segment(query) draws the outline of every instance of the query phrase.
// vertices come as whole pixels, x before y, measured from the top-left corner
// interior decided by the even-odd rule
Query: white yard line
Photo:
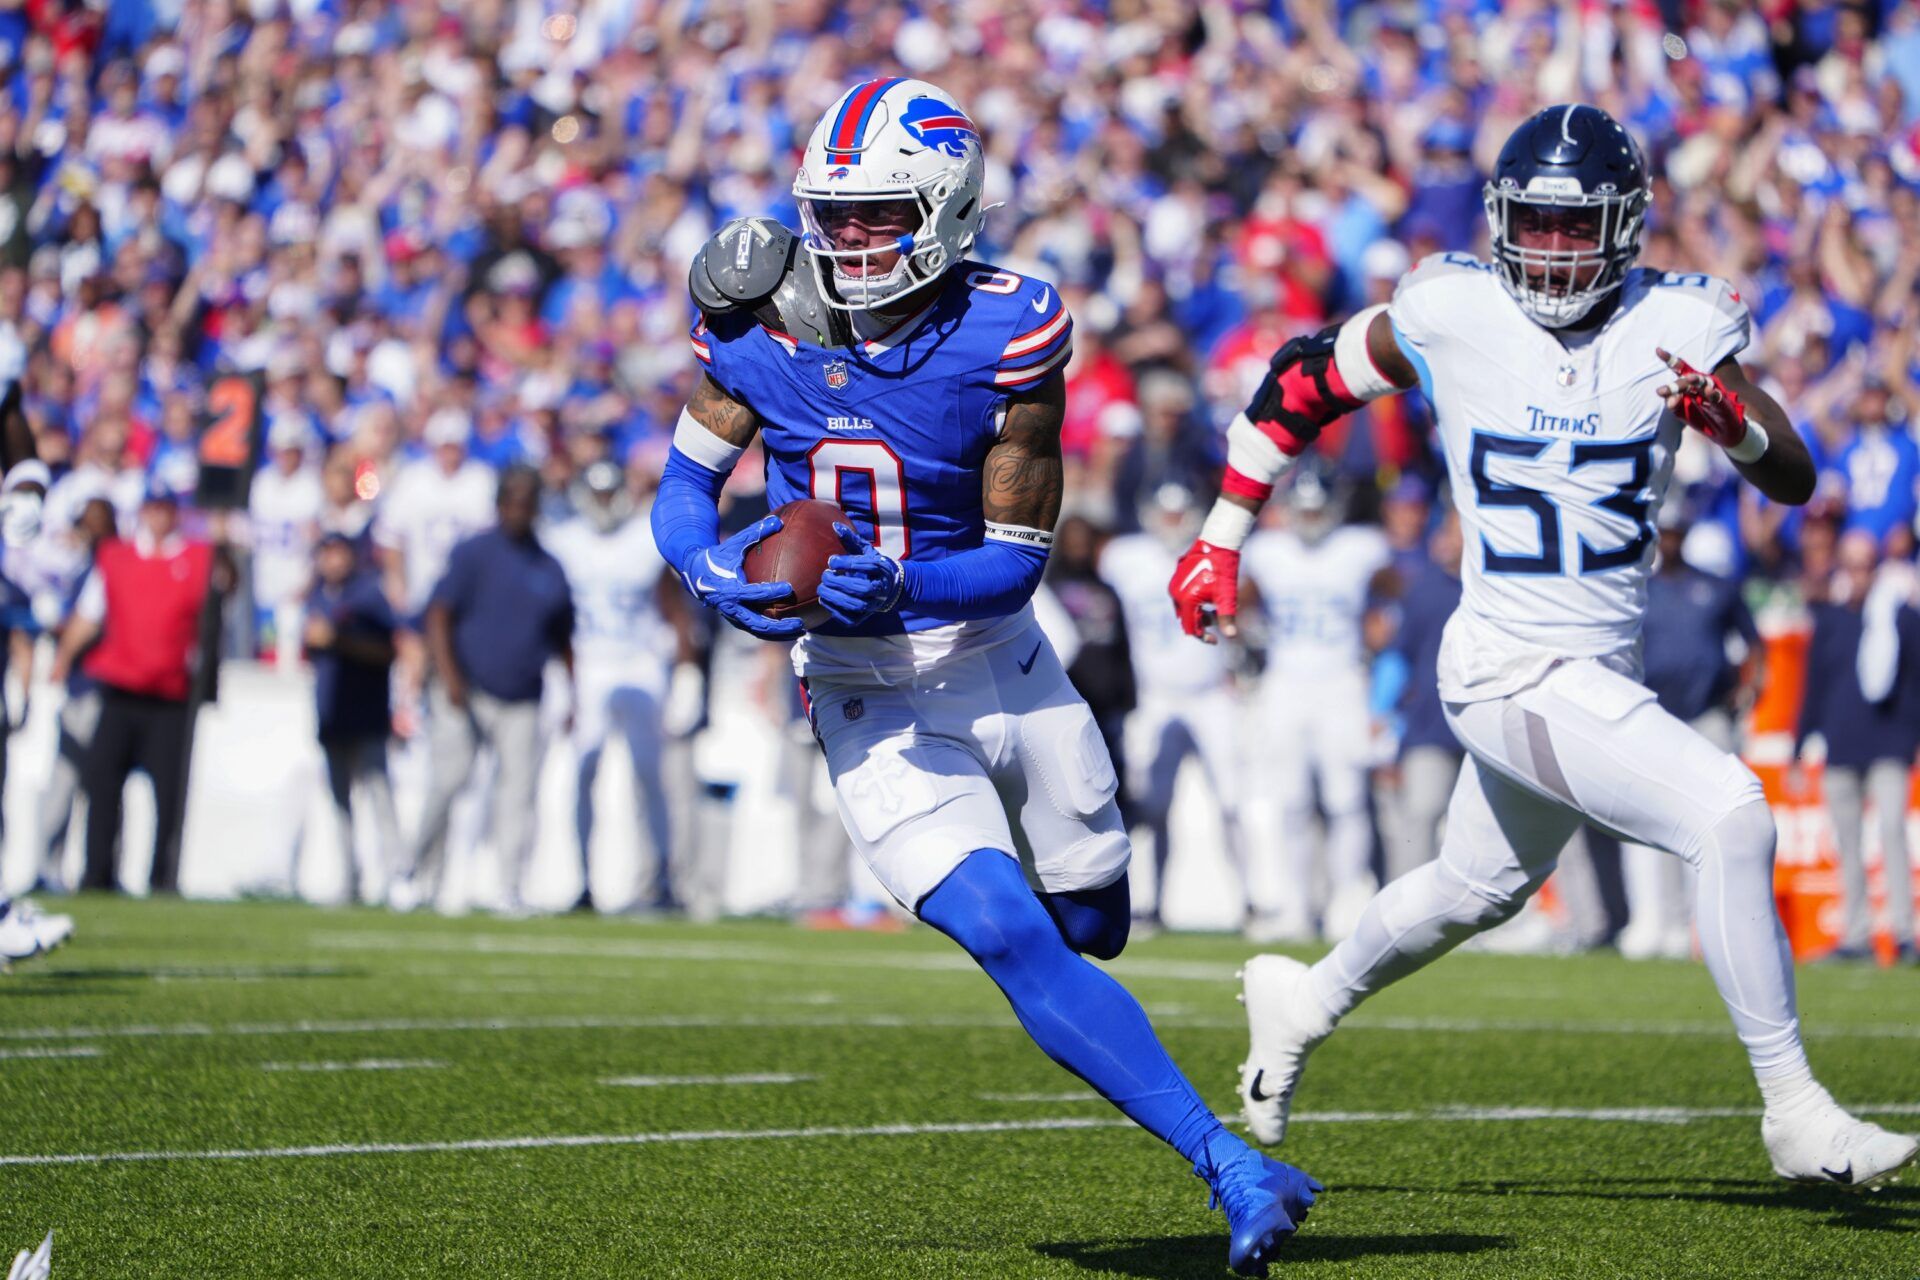
[[[940,1016],[795,1014],[789,1016],[658,1014],[654,1015],[579,1015],[474,1017],[434,1019],[384,1018],[214,1024],[197,1022],[92,1026],[0,1028],[0,1042],[63,1039],[147,1038],[576,1030],[690,1029],[984,1029],[1019,1031],[1011,1015]],[[1717,1021],[1657,1022],[1508,1019],[1378,1017],[1364,1013],[1342,1026],[1348,1031],[1634,1035],[1724,1038],[1733,1035],[1730,1025]],[[1807,1037],[1920,1040],[1920,1023],[1892,1023],[1876,1026],[1838,1026],[1802,1028]],[[1197,1030],[1245,1030],[1244,1018],[1171,1018],[1163,1020],[1164,1027]]]
[[[981,1100],[999,1102],[1030,1103],[1096,1102],[1105,1101],[1098,1094],[1087,1090],[1048,1092],[981,1093],[974,1095]]]
[[[0,1167],[216,1160],[225,1161],[651,1145],[738,1141],[770,1141],[934,1135],[965,1135],[1038,1131],[1124,1129],[1132,1127],[1131,1120],[1102,1117],[1055,1117],[1032,1120],[898,1124],[731,1130],[698,1130],[624,1134],[544,1135],[402,1143],[355,1143],[248,1149],[156,1150],[0,1155]],[[1759,1108],[1488,1108],[1456,1107],[1428,1111],[1300,1113],[1297,1122],[1346,1123],[1587,1121],[1614,1123],[1686,1124],[1696,1120],[1757,1117]],[[1854,1106],[1856,1114],[1920,1114],[1920,1106],[1908,1104]]]
[[[261,1070],[269,1072],[306,1072],[321,1073],[443,1069],[448,1065],[442,1061],[427,1059],[390,1059],[368,1058],[345,1061],[287,1062],[267,1062],[259,1064]]]
[[[101,1026],[0,1028],[0,1042],[57,1039],[146,1038],[464,1032],[499,1032],[561,1030],[698,1029],[913,1029],[942,1028],[1019,1030],[1011,1015],[944,1018],[877,1014],[864,1016],[739,1016],[662,1014],[658,1015],[563,1015],[536,1017],[480,1017],[436,1019],[390,1018],[213,1024],[195,1022]]]
[[[88,1059],[101,1057],[104,1053],[102,1047],[91,1045],[33,1047],[17,1049],[0,1049],[0,1060],[57,1059]]]
[[[607,1086],[641,1088],[689,1086],[709,1087],[714,1086],[780,1085],[807,1082],[817,1078],[811,1075],[778,1073],[667,1076],[663,1075],[639,1075],[602,1078],[600,1083]]]
[[[0,1167],[194,1160],[245,1160],[514,1150],[691,1143],[731,1141],[885,1137],[942,1134],[975,1134],[1046,1130],[1129,1128],[1133,1122],[1115,1118],[1062,1117],[1041,1120],[813,1127],[753,1130],[713,1130],[624,1134],[548,1135],[408,1143],[369,1143],[196,1151],[137,1151],[27,1155],[0,1155]]]

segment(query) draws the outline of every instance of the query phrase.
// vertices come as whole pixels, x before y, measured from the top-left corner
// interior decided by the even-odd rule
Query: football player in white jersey
[[[1313,881],[1313,816],[1316,791],[1325,821],[1324,853],[1329,891],[1319,930],[1334,940],[1348,933],[1378,885],[1371,870],[1372,832],[1367,806],[1371,727],[1363,617],[1392,556],[1390,546],[1378,527],[1343,524],[1346,500],[1325,469],[1309,465],[1294,470],[1286,497],[1286,523],[1254,534],[1245,545],[1244,568],[1268,622],[1267,664],[1259,698],[1260,774],[1275,790],[1285,897],[1249,926],[1252,941],[1302,941],[1316,936],[1309,891]]]
[[[1165,484],[1156,491],[1141,532],[1114,537],[1100,550],[1098,573],[1120,600],[1136,688],[1136,705],[1125,721],[1125,750],[1130,792],[1140,817],[1152,834],[1156,874],[1153,912],[1136,912],[1136,918],[1157,924],[1165,899],[1170,837],[1169,820],[1178,770],[1190,755],[1198,759],[1223,821],[1229,864],[1242,867],[1238,820],[1236,707],[1224,651],[1204,650],[1198,659],[1165,606],[1163,584],[1199,524],[1192,493],[1182,485]]]
[[[574,640],[576,700],[573,734],[578,757],[576,820],[584,876],[581,905],[591,905],[591,840],[594,823],[593,788],[609,731],[619,733],[627,749],[643,819],[643,880],[620,905],[665,909],[674,905],[669,874],[669,808],[663,777],[663,713],[680,638],[666,609],[684,613],[678,589],[657,549],[648,519],[637,517],[624,475],[617,464],[603,459],[588,466],[576,486],[577,516],[555,527],[546,537],[546,547],[560,562],[573,589],[576,617]]]
[[[1525,121],[1505,144],[1485,192],[1493,262],[1453,253],[1426,258],[1403,278],[1392,301],[1281,349],[1252,405],[1232,426],[1224,491],[1171,587],[1188,631],[1234,633],[1240,546],[1272,484],[1326,423],[1370,400],[1420,386],[1433,406],[1467,543],[1462,602],[1446,628],[1437,671],[1446,718],[1470,757],[1455,788],[1439,858],[1389,884],[1366,909],[1352,934],[1312,968],[1279,956],[1256,956],[1243,972],[1252,1043],[1240,1086],[1250,1128],[1262,1142],[1280,1141],[1306,1056],[1362,999],[1513,914],[1547,877],[1566,838],[1583,819],[1685,859],[1699,870],[1696,921],[1702,952],[1755,1072],[1763,1102],[1762,1136],[1776,1174],[1794,1180],[1858,1187],[1881,1181],[1915,1158],[1920,1143],[1849,1115],[1812,1076],[1796,1015],[1791,954],[1772,897],[1775,824],[1753,772],[1663,709],[1639,679],[1638,642],[1655,539],[1652,522],[1684,431],[1699,430],[1768,499],[1798,506],[1813,494],[1815,471],[1784,410],[1750,381],[1736,358],[1749,341],[1749,309],[1731,285],[1709,276],[1633,269],[1650,184],[1637,144],[1606,112],[1577,104],[1550,108]]]
[[[316,468],[307,464],[313,442],[308,424],[299,416],[285,415],[271,421],[266,437],[273,461],[254,477],[249,496],[249,521],[252,537],[252,580],[257,626],[262,636],[288,662],[299,656],[300,615],[312,575],[313,554],[326,497]]]

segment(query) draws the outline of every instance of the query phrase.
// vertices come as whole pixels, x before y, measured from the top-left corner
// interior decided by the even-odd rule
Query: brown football
[[[783,527],[748,550],[744,559],[744,569],[749,582],[784,581],[793,587],[794,599],[770,604],[759,611],[772,618],[798,617],[809,630],[826,622],[830,615],[817,601],[818,585],[830,558],[846,551],[833,527],[835,522],[848,522],[845,514],[835,502],[803,498],[786,504],[776,510]]]

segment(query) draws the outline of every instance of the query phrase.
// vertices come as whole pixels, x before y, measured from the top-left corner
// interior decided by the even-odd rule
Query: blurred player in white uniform
[[[1244,567],[1268,622],[1267,664],[1260,695],[1259,718],[1263,734],[1255,754],[1255,776],[1276,795],[1285,895],[1249,925],[1253,941],[1299,941],[1313,938],[1313,817],[1316,794],[1325,820],[1324,853],[1329,891],[1319,930],[1332,939],[1344,938],[1378,885],[1371,870],[1372,832],[1367,805],[1371,726],[1363,620],[1377,577],[1391,561],[1391,548],[1378,527],[1344,524],[1345,496],[1320,467],[1298,467],[1286,495],[1286,524],[1257,533],[1245,544]]]
[[[309,585],[325,495],[317,469],[307,463],[313,437],[304,418],[288,415],[273,419],[266,434],[272,462],[253,478],[249,496],[249,523],[252,539],[252,587],[261,647],[271,646],[284,661],[298,660],[302,604]]]
[[[407,623],[415,623],[446,567],[448,555],[457,543],[493,524],[497,477],[488,466],[467,456],[472,422],[462,410],[442,408],[428,419],[421,436],[431,455],[403,465],[381,501],[373,532],[387,578],[389,595]]]
[[[618,733],[627,749],[642,817],[644,881],[616,905],[665,909],[675,905],[669,876],[670,818],[663,772],[663,716],[678,645],[675,627],[662,611],[665,599],[679,607],[679,592],[657,550],[648,520],[637,516],[624,474],[614,462],[602,460],[588,466],[576,486],[575,505],[580,514],[550,530],[544,545],[561,563],[573,590],[576,615],[574,638],[576,706],[572,733],[578,757],[576,822],[584,872],[581,906],[591,906],[591,856],[594,816],[593,789],[609,733]]]
[[[1446,628],[1437,669],[1447,721],[1470,756],[1455,788],[1439,858],[1390,883],[1365,910],[1353,934],[1311,969],[1283,956],[1255,956],[1244,975],[1252,1042],[1240,1085],[1249,1126],[1262,1142],[1280,1141],[1306,1056],[1364,998],[1513,915],[1551,872],[1563,843],[1583,819],[1684,859],[1699,870],[1696,922],[1702,953],[1751,1062],[1763,1101],[1762,1137],[1777,1175],[1853,1188],[1881,1181],[1920,1154],[1920,1142],[1852,1117],[1814,1080],[1799,1031],[1790,951],[1773,902],[1775,822],[1751,770],[1661,707],[1640,678],[1639,642],[1655,539],[1653,523],[1684,431],[1694,429],[1723,450],[1745,479],[1774,501],[1802,504],[1814,493],[1814,466],[1783,409],[1749,380],[1736,358],[1750,340],[1748,306],[1724,280],[1633,268],[1650,185],[1637,145],[1610,115],[1589,106],[1557,106],[1533,116],[1506,142],[1485,192],[1494,261],[1450,253],[1427,258],[1403,279],[1391,302],[1282,348],[1252,405],[1233,425],[1224,493],[1171,585],[1188,629],[1235,631],[1239,545],[1274,480],[1327,423],[1368,401],[1419,385],[1433,406],[1466,541],[1462,603]]]
[[[1142,912],[1136,903],[1136,918],[1157,924],[1165,899],[1170,839],[1169,820],[1179,768],[1191,756],[1198,758],[1222,818],[1230,865],[1243,866],[1238,821],[1236,709],[1225,655],[1217,650],[1203,651],[1198,657],[1165,607],[1164,583],[1199,524],[1190,490],[1170,483],[1157,489],[1142,532],[1112,538],[1100,552],[1098,574],[1120,598],[1138,699],[1125,723],[1125,756],[1133,804],[1152,835],[1156,874],[1153,909]]]
[[[431,455],[403,465],[380,500],[372,533],[388,596],[399,615],[402,629],[397,635],[399,690],[398,720],[404,724],[415,718],[425,678],[426,656],[418,631],[429,597],[444,572],[451,549],[463,539],[493,524],[497,478],[491,468],[467,455],[472,423],[462,410],[447,408],[435,412],[424,425],[422,439]]]

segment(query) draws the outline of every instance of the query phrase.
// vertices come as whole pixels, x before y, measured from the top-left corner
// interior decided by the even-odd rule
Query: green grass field
[[[1224,1276],[1224,1224],[1180,1159],[1125,1123],[1032,1048],[987,980],[930,930],[894,937],[807,934],[778,922],[701,926],[571,918],[510,924],[280,905],[157,904],[81,898],[75,943],[0,980],[0,1264],[54,1227],[56,1277],[1170,1277]],[[1920,1185],[1858,1196],[1781,1185],[1767,1170],[1746,1066],[1702,968],[1695,965],[1457,955],[1372,1002],[1314,1058],[1285,1154],[1330,1185],[1277,1275],[1387,1277],[1920,1277]],[[1838,1097],[1903,1128],[1920,1122],[1920,972],[1802,970],[1801,993],[1816,1067]],[[1244,1039],[1231,974],[1248,949],[1231,937],[1163,937],[1135,944],[1114,968],[1152,1012],[1174,1054],[1218,1108],[1229,1109]]]

